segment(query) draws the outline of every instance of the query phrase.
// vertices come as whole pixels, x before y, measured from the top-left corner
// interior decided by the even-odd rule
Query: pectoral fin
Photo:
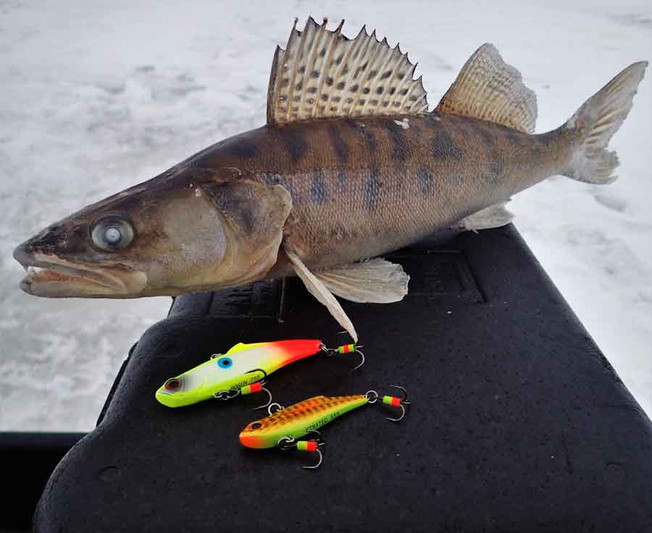
[[[362,303],[390,303],[400,301],[407,294],[409,277],[404,271],[401,265],[395,264],[380,258],[376,258],[366,261],[346,265],[331,269],[316,271],[315,276],[334,294],[350,301]]]
[[[311,272],[296,254],[284,245],[284,250],[292,265],[297,275],[303,282],[310,293],[321,303],[326,306],[329,311],[337,321],[349,334],[357,344],[358,339],[358,335],[351,321],[342,308],[340,304],[329,290],[316,275]]]
[[[506,202],[501,203],[490,206],[468,216],[457,223],[456,228],[465,231],[472,231],[476,232],[480,230],[496,228],[504,226],[510,223],[514,216],[511,212],[506,209]]]

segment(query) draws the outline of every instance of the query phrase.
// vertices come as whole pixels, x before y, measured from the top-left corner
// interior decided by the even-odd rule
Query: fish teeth
[[[37,274],[46,269],[39,267],[33,266],[29,265],[31,266],[26,267],[27,274],[27,278],[31,279]]]

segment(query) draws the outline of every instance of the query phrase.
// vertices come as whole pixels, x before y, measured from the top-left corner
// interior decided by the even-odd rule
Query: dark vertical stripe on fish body
[[[455,143],[451,135],[445,131],[436,131],[432,142],[431,149],[433,157],[442,160],[444,159],[459,160],[463,159],[464,154],[463,150]]]
[[[371,132],[363,130],[363,133],[370,163],[370,170],[369,175],[364,184],[364,204],[365,208],[372,210],[376,208],[380,201],[380,183],[378,177],[378,171],[379,171],[377,159],[377,143],[375,137]]]
[[[310,190],[311,197],[314,202],[320,205],[324,204],[326,200],[328,195],[326,185],[324,179],[324,172],[320,169],[314,169],[312,176],[312,184]]]
[[[365,183],[364,188],[364,205],[366,208],[371,210],[377,208],[380,198],[380,183],[379,183],[376,171],[372,169],[371,173]]]
[[[487,162],[481,165],[481,177],[488,179],[496,179],[501,172],[500,155],[497,145],[494,131],[489,131],[482,121],[476,121],[475,130],[480,136],[487,151]]]
[[[404,128],[396,123],[394,120],[388,120],[385,124],[388,133],[392,141],[393,150],[392,153],[392,159],[398,163],[405,163],[408,153],[407,141]]]
[[[417,172],[417,179],[422,196],[426,198],[432,196],[433,186],[433,176],[429,170],[424,167],[420,167]]]
[[[342,193],[346,191],[347,176],[345,171],[339,171],[337,175],[337,183],[336,190],[338,193]]]
[[[341,135],[339,126],[333,125],[328,128],[329,136],[334,149],[337,161],[341,164],[347,163],[349,158],[349,150],[347,145]]]
[[[520,132],[511,128],[505,127],[502,131],[510,142],[517,146],[521,146],[523,139],[523,134]]]
[[[295,163],[302,159],[305,155],[308,147],[301,131],[297,129],[295,130],[289,129],[280,137],[289,155],[292,162]]]

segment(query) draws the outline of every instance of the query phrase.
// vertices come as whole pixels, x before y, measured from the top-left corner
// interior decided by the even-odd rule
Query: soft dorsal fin
[[[522,83],[522,77],[518,70],[504,62],[496,48],[488,43],[481,46],[467,61],[453,84],[444,96],[436,109],[437,112],[471,117],[504,125],[528,133],[534,132],[537,113],[536,94]]]
[[[285,50],[277,47],[273,62],[268,93],[267,112],[267,125],[278,125],[317,118],[353,116],[427,114],[428,104],[421,78],[413,79],[415,67],[397,45],[391,49],[386,39],[377,41],[375,30],[370,36],[364,26],[354,39],[350,40],[341,34],[343,20],[335,30],[326,30],[327,19],[320,26],[310,17],[303,31],[296,30],[296,19]]]

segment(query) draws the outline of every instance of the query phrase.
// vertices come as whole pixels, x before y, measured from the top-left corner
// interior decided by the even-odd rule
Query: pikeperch
[[[333,295],[357,302],[387,303],[401,300],[407,292],[408,277],[400,266],[374,257],[410,244],[437,230],[483,229],[508,224],[511,215],[503,207],[512,195],[558,173],[594,185],[612,182],[618,159],[606,146],[626,117],[648,62],[632,63],[592,97],[562,126],[544,134],[533,134],[537,112],[535,94],[524,86],[520,72],[505,63],[492,44],[484,44],[472,55],[436,108],[430,113],[421,78],[413,79],[415,68],[397,46],[391,47],[363,28],[354,40],[342,36],[342,24],[332,31],[310,19],[302,32],[293,27],[285,50],[277,47],[272,67],[267,103],[267,124],[211,146],[156,177],[85,208],[41,232],[15,249],[14,256],[28,271],[21,288],[37,296],[126,298],[214,290],[246,284],[263,279],[297,275],[357,341],[356,330]]]

